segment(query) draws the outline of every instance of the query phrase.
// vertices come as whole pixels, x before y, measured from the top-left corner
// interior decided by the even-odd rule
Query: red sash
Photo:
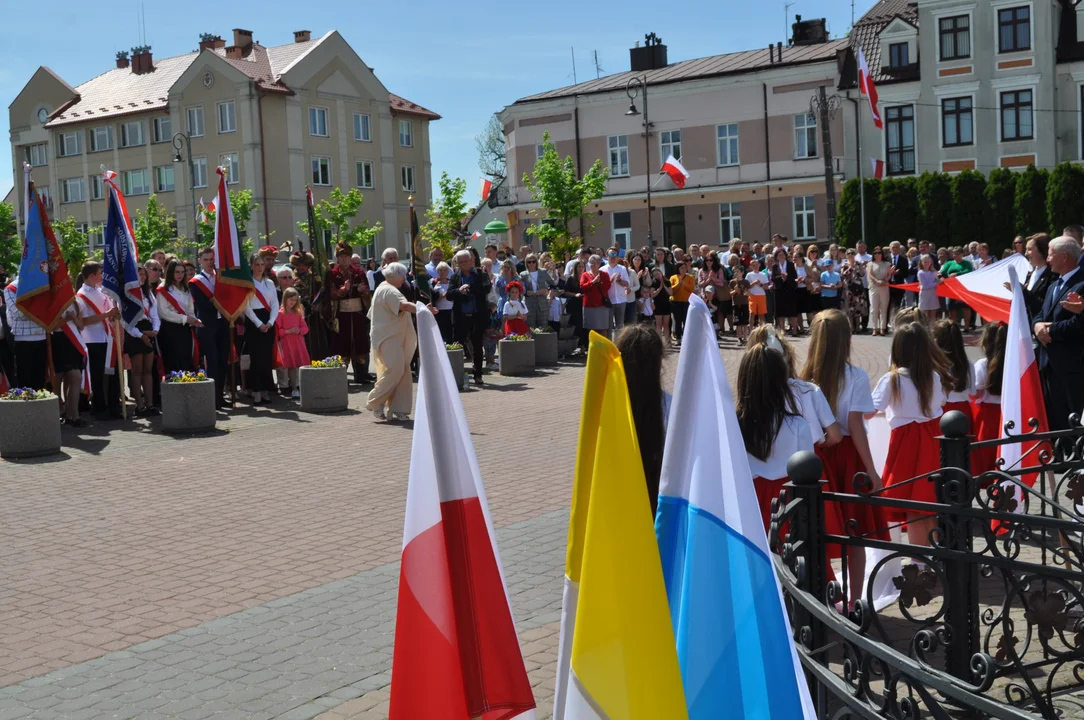
[[[106,350],[106,356],[105,375],[114,375],[115,371],[118,366],[117,359],[117,354],[118,350],[114,335],[114,328],[110,322],[102,320],[107,335]],[[95,314],[102,314],[102,311],[84,293],[80,292],[76,296],[87,304]]]
[[[92,390],[89,367],[89,355],[87,347],[74,321],[68,319],[60,328],[70,341],[82,355],[84,360],[84,367],[82,373],[82,392],[88,396],[92,396]]]
[[[187,317],[187,312],[181,305],[178,300],[170,294],[164,285],[159,285],[156,289],[156,293],[167,301],[178,314]],[[196,332],[194,327],[189,326],[191,331],[193,355],[192,357],[194,369],[200,369],[200,358],[199,345]],[[194,278],[189,284],[196,282]]]
[[[214,290],[208,286],[202,276],[196,274],[189,282],[190,287],[193,286],[197,287],[210,301],[214,296]]]
[[[0,395],[6,394],[10,390],[10,386],[7,378],[5,373],[0,368]]]
[[[273,345],[273,368],[281,368],[284,364],[281,358],[281,354],[277,338]],[[271,309],[269,304],[260,290],[256,288],[255,295],[258,298],[264,309],[270,313]],[[269,322],[275,318],[269,317]],[[268,330],[271,332],[274,330]]]

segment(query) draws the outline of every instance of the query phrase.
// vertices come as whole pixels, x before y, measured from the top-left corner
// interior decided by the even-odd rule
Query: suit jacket
[[[1034,269],[1029,272],[1022,282],[1022,289],[1028,311],[1029,319],[1034,323],[1036,318],[1042,311],[1048,290],[1057,279],[1057,275],[1047,267],[1032,290],[1027,289]]]
[[[550,288],[557,287],[546,270],[539,268],[538,289],[543,290]],[[532,289],[529,271],[525,271],[519,274],[518,280],[523,285],[525,293]],[[530,299],[528,296],[524,295],[524,300]],[[531,296],[535,298],[540,296]]]
[[[887,253],[886,259],[890,264],[896,268],[896,274],[889,279],[891,284],[900,284],[906,282],[910,271],[910,262],[905,253],[901,252],[893,263],[891,254]]]
[[[211,298],[207,297],[202,288],[190,282],[190,289],[196,316],[205,326],[197,333],[200,337],[211,335],[227,326],[227,322],[219,313]]]
[[[1049,371],[1064,375],[1079,376],[1077,382],[1084,382],[1084,324],[1080,317],[1062,308],[1059,304],[1071,291],[1084,295],[1084,270],[1077,270],[1059,290],[1057,281],[1051,280],[1040,313],[1035,319],[1034,323],[1047,322],[1051,323],[1050,328],[1051,342],[1044,346],[1040,342],[1038,360],[1040,370]]]
[[[489,309],[487,298],[491,289],[491,283],[488,273],[473,267],[469,280],[465,280],[461,272],[457,271],[451,276],[446,298],[454,303],[453,313],[457,316],[464,312],[461,307],[473,297],[475,304],[475,315],[488,316]],[[469,285],[468,293],[463,293],[460,289],[464,285]]]
[[[787,260],[785,264],[781,266],[777,264],[772,268],[771,279],[774,287],[782,289],[786,291],[791,291],[796,289],[797,271],[792,261]]]

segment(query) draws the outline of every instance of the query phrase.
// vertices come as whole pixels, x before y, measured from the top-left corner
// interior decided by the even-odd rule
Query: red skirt
[[[974,435],[977,441],[995,440],[1000,437],[1001,427],[1001,404],[980,402],[976,404]],[[971,473],[975,476],[995,469],[997,457],[997,447],[971,449]]]
[[[940,417],[919,423],[914,422],[892,429],[885,466],[882,477],[886,490],[884,496],[898,499],[928,502],[937,502],[936,484],[928,478],[905,484],[901,484],[915,477],[935,471],[940,467],[940,450],[938,441]],[[893,510],[886,513],[891,521],[902,521],[909,512]]]
[[[827,448],[821,447],[816,448],[816,453],[822,462],[824,476],[828,483],[828,490],[832,492],[858,494],[854,487],[853,481],[856,474],[866,471],[850,436],[844,436],[840,443]],[[857,521],[856,534],[886,540],[891,539],[887,530],[887,522],[880,507],[859,503],[841,503],[833,501],[826,503],[826,527],[829,533],[836,532],[832,528],[833,517],[839,528],[838,534],[847,535],[846,520],[853,519]]]
[[[530,332],[528,325],[524,319],[518,317],[505,320],[504,327],[504,333],[506,337],[509,335],[528,335]]]
[[[955,410],[964,414],[969,419],[972,434],[974,434],[976,422],[972,404],[966,401],[947,402],[942,409],[943,415],[951,411]]]
[[[773,500],[779,497],[785,483],[790,479],[786,477],[774,480],[766,479],[758,476],[753,479],[756,495],[766,533],[769,529],[771,520],[771,507]],[[786,524],[780,529],[781,535],[786,535]]]

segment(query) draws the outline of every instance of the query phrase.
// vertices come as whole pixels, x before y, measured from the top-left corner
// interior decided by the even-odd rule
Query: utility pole
[[[574,47],[571,48],[572,60],[573,76],[574,84],[578,84],[578,81],[576,71],[575,56]]]
[[[829,123],[830,118],[841,105],[840,96],[835,94],[827,97],[824,85],[818,88],[817,93],[810,101],[810,113],[816,117],[821,130],[825,172],[827,214],[829,227],[829,239],[835,239],[836,196],[835,192],[830,128]]]

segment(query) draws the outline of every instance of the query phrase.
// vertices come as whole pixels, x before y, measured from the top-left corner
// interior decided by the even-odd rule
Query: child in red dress
[[[521,299],[524,287],[517,281],[513,281],[506,286],[508,297],[503,310],[504,321],[504,337],[511,335],[527,335],[530,331],[525,319],[527,315],[527,308]]]
[[[279,313],[279,319],[275,324],[280,357],[288,375],[288,380],[293,399],[299,398],[299,368],[311,364],[304,336],[309,332],[298,290],[291,287],[283,291],[283,298]]]
[[[985,324],[980,342],[984,357],[975,362],[974,373],[976,390],[975,419],[973,432],[977,441],[994,440],[1000,438],[1002,421],[1001,412],[1001,395],[1007,338],[1007,326],[999,321]],[[996,469],[997,447],[972,449],[971,460],[971,473],[976,476]]]

